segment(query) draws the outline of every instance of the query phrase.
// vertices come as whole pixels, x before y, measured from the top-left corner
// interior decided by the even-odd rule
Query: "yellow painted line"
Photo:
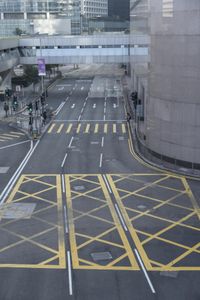
[[[194,250],[199,248],[200,246],[200,242],[198,243],[194,246],[192,247],[187,251],[179,256],[167,265],[166,267],[172,266],[178,262],[179,262],[185,258],[187,256],[193,252],[194,252]],[[192,268],[191,266],[191,270],[193,270]],[[200,265],[199,268],[200,270]]]
[[[58,242],[59,260],[59,266],[62,268],[66,268],[66,260],[65,247],[64,230],[63,211],[62,199],[61,182],[61,176],[57,175],[56,179],[57,187],[57,195],[58,211],[57,209],[58,217]]]
[[[70,133],[71,130],[73,125],[71,122],[68,126],[66,133]]]
[[[0,137],[1,139],[12,140],[13,138],[2,135],[0,135]]]
[[[21,135],[24,136],[26,134],[19,132],[10,131],[10,133],[15,134]]]
[[[61,124],[58,129],[57,132],[58,133],[60,133],[64,126],[64,124]]]
[[[7,136],[13,138],[13,137],[18,138],[20,137],[20,135],[8,134],[2,134],[3,136]]]
[[[38,211],[36,211],[32,214],[32,218],[37,219],[51,226],[47,229],[33,235],[27,237],[18,233],[13,232],[3,227],[6,225],[5,223],[1,226],[1,230],[8,232],[17,237],[21,239],[20,240],[12,244],[0,249],[0,252],[8,250],[11,248],[14,248],[19,244],[28,242],[36,246],[49,252],[54,254],[53,257],[47,259],[37,264],[0,264],[0,267],[7,267],[32,268],[61,269],[65,269],[66,267],[65,248],[63,216],[62,213],[62,199],[61,184],[61,180],[60,175],[56,175],[56,185],[51,184],[54,189],[56,188],[57,194],[57,202]],[[43,235],[53,230],[56,229],[58,233],[58,250],[50,247],[42,243],[36,242],[35,238]],[[55,224],[37,217],[37,214],[41,211],[49,209],[54,206],[56,206],[58,214],[58,224]],[[20,192],[20,186],[25,184],[27,181],[28,175],[21,176],[8,199],[6,203],[19,201],[19,199],[15,200],[14,199],[16,193]],[[54,265],[48,264],[51,262],[59,257],[59,264]],[[44,189],[36,193],[34,193],[33,197],[36,198],[34,195],[41,193],[50,189]],[[16,220],[12,220],[6,223],[8,224],[12,222],[15,224]],[[36,178],[40,177],[49,176],[47,175],[36,176]],[[33,181],[35,181],[35,177],[33,175]],[[32,194],[24,193],[30,196]],[[38,179],[37,182],[41,182]],[[42,180],[41,183],[45,183]],[[54,247],[57,248],[57,246]]]
[[[51,133],[54,127],[55,127],[55,123],[53,123],[50,128],[49,127],[48,133]]]
[[[116,124],[113,124],[113,133],[116,133]]]
[[[94,133],[98,133],[99,128],[99,124],[95,124],[95,128]]]
[[[139,270],[139,266],[138,265],[135,257],[129,243],[122,227],[120,221],[118,217],[111,199],[106,186],[102,177],[102,175],[98,175],[99,181],[100,183],[106,199],[113,219],[119,234],[124,245],[124,248],[126,252],[130,262],[133,269],[138,270]]]
[[[90,128],[90,124],[87,124],[85,131],[85,133],[89,133]]]
[[[119,195],[114,183],[111,176],[107,174],[107,178],[109,183],[111,187],[117,203],[121,211],[127,226],[138,251],[139,251],[140,255],[141,256],[146,268],[149,270],[150,269],[152,269],[149,259],[139,239],[137,234],[132,225],[128,215],[124,206]]]
[[[188,195],[192,203],[194,210],[197,215],[197,216],[200,221],[200,209],[197,201],[193,194],[192,190],[191,190],[189,185],[186,179],[184,178],[182,178],[182,181],[184,185],[186,192]]]
[[[125,124],[122,124],[122,133],[125,134],[126,133],[126,129]]]
[[[79,122],[76,132],[76,133],[80,133],[81,125]]]
[[[67,209],[68,215],[69,233],[70,245],[71,249],[72,261],[73,268],[78,268],[79,266],[79,261],[77,249],[75,234],[75,229],[73,217],[72,199],[70,181],[70,177],[69,175],[65,175],[66,191],[66,199],[67,205],[68,211]]]
[[[104,124],[104,133],[107,133],[108,131],[108,124]]]

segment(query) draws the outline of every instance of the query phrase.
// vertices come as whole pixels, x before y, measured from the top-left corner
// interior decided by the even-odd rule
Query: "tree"
[[[36,66],[27,65],[25,69],[24,79],[27,81],[28,85],[33,84],[34,90],[35,88],[35,84],[37,84],[39,82],[40,78],[38,74],[38,70]]]
[[[21,34],[25,34],[26,32],[21,29],[17,27],[18,28],[15,28],[14,34],[20,36]]]

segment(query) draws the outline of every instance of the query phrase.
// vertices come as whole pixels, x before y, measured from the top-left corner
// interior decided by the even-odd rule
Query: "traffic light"
[[[13,97],[13,110],[15,111],[16,110],[18,105],[17,97],[15,94]]]
[[[29,114],[29,125],[32,125],[33,123],[33,118],[32,114]]]
[[[38,111],[39,107],[39,102],[40,101],[36,100],[35,105],[35,110]]]
[[[33,106],[31,101],[27,106],[29,113],[32,113],[33,110]]]
[[[5,93],[6,96],[9,97],[12,95],[12,90],[8,88],[6,88]]]
[[[136,110],[137,104],[138,95],[137,91],[133,92],[131,94],[131,99],[133,102],[134,107]]]
[[[40,98],[41,102],[42,107],[43,106],[45,102],[45,98],[43,94],[42,94]]]

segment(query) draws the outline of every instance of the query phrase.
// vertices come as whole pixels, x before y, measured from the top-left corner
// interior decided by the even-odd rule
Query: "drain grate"
[[[112,256],[110,252],[93,252],[95,253],[91,253],[92,259],[95,261],[99,261],[108,260],[112,259]]]
[[[31,216],[36,206],[36,203],[12,203],[8,204],[5,204],[0,207],[0,218],[5,219],[27,219],[31,218]]]
[[[178,274],[178,272],[174,271],[163,271],[159,273],[161,274],[159,275],[172,278],[177,278]]]

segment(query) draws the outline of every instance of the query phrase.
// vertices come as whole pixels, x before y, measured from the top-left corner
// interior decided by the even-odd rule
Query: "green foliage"
[[[35,84],[39,82],[40,78],[38,74],[38,70],[36,66],[34,66],[28,65],[27,67],[26,65],[25,71],[24,78],[30,85],[31,83]]]

